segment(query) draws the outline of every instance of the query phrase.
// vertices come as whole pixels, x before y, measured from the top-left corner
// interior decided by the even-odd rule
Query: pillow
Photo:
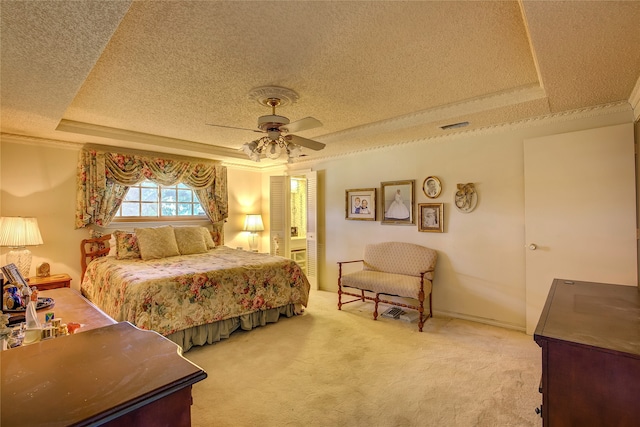
[[[205,239],[202,232],[202,227],[175,227],[174,229],[175,237],[180,254],[184,255],[202,253],[207,252],[207,244],[205,243]]]
[[[112,234],[115,236],[115,244],[116,252],[115,254],[117,259],[131,259],[140,258],[140,254],[137,237],[133,233],[122,231],[116,231]]]
[[[205,227],[198,227],[201,229],[207,249],[211,249],[216,247],[216,245],[213,239],[210,230]]]
[[[138,228],[134,229],[137,238],[141,256],[143,260],[156,259],[180,255],[175,236],[174,229],[170,226],[162,226],[164,227],[144,228]]]
[[[110,238],[108,242],[109,248],[109,252],[107,256],[116,256],[116,238],[114,233],[112,233]]]

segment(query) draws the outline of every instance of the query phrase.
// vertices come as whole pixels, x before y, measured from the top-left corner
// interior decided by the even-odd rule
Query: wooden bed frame
[[[82,240],[81,245],[81,282],[83,281],[88,263],[94,259],[100,257],[105,256],[110,252],[109,241],[111,238],[111,234],[108,234],[101,237]]]

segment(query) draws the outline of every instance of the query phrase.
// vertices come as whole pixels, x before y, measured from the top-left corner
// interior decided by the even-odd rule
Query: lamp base
[[[250,251],[255,252],[257,252],[257,240],[258,236],[257,233],[250,233],[248,237],[248,239]]]
[[[31,251],[25,247],[20,248],[15,248],[10,251],[6,256],[7,263],[11,264],[11,263],[15,264],[19,271],[22,276],[26,279],[29,275],[30,268],[32,260],[32,256]]]

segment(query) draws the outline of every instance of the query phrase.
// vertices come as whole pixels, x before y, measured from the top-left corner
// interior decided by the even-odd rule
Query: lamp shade
[[[260,214],[248,214],[246,217],[244,227],[244,231],[256,232],[259,231],[264,231],[264,227],[262,219]]]
[[[0,217],[0,246],[7,247],[18,248],[27,246],[42,245],[43,241],[38,227],[37,218],[15,217]]]

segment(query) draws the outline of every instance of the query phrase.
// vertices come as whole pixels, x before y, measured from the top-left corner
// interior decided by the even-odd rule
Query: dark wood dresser
[[[534,335],[535,342],[542,348],[542,380],[541,384],[543,425],[547,427],[570,426],[640,426],[640,295],[638,287],[555,279],[551,288]]]
[[[75,334],[51,339],[0,352],[1,376],[0,388],[1,396],[0,425],[5,426],[185,426],[191,426],[191,386],[208,375],[200,368],[183,357],[178,346],[155,332],[141,330],[126,322],[117,323],[83,298],[74,289],[62,288],[41,293],[55,299],[55,306],[50,310],[70,321],[82,322],[83,326]],[[37,312],[40,318],[45,314]]]

